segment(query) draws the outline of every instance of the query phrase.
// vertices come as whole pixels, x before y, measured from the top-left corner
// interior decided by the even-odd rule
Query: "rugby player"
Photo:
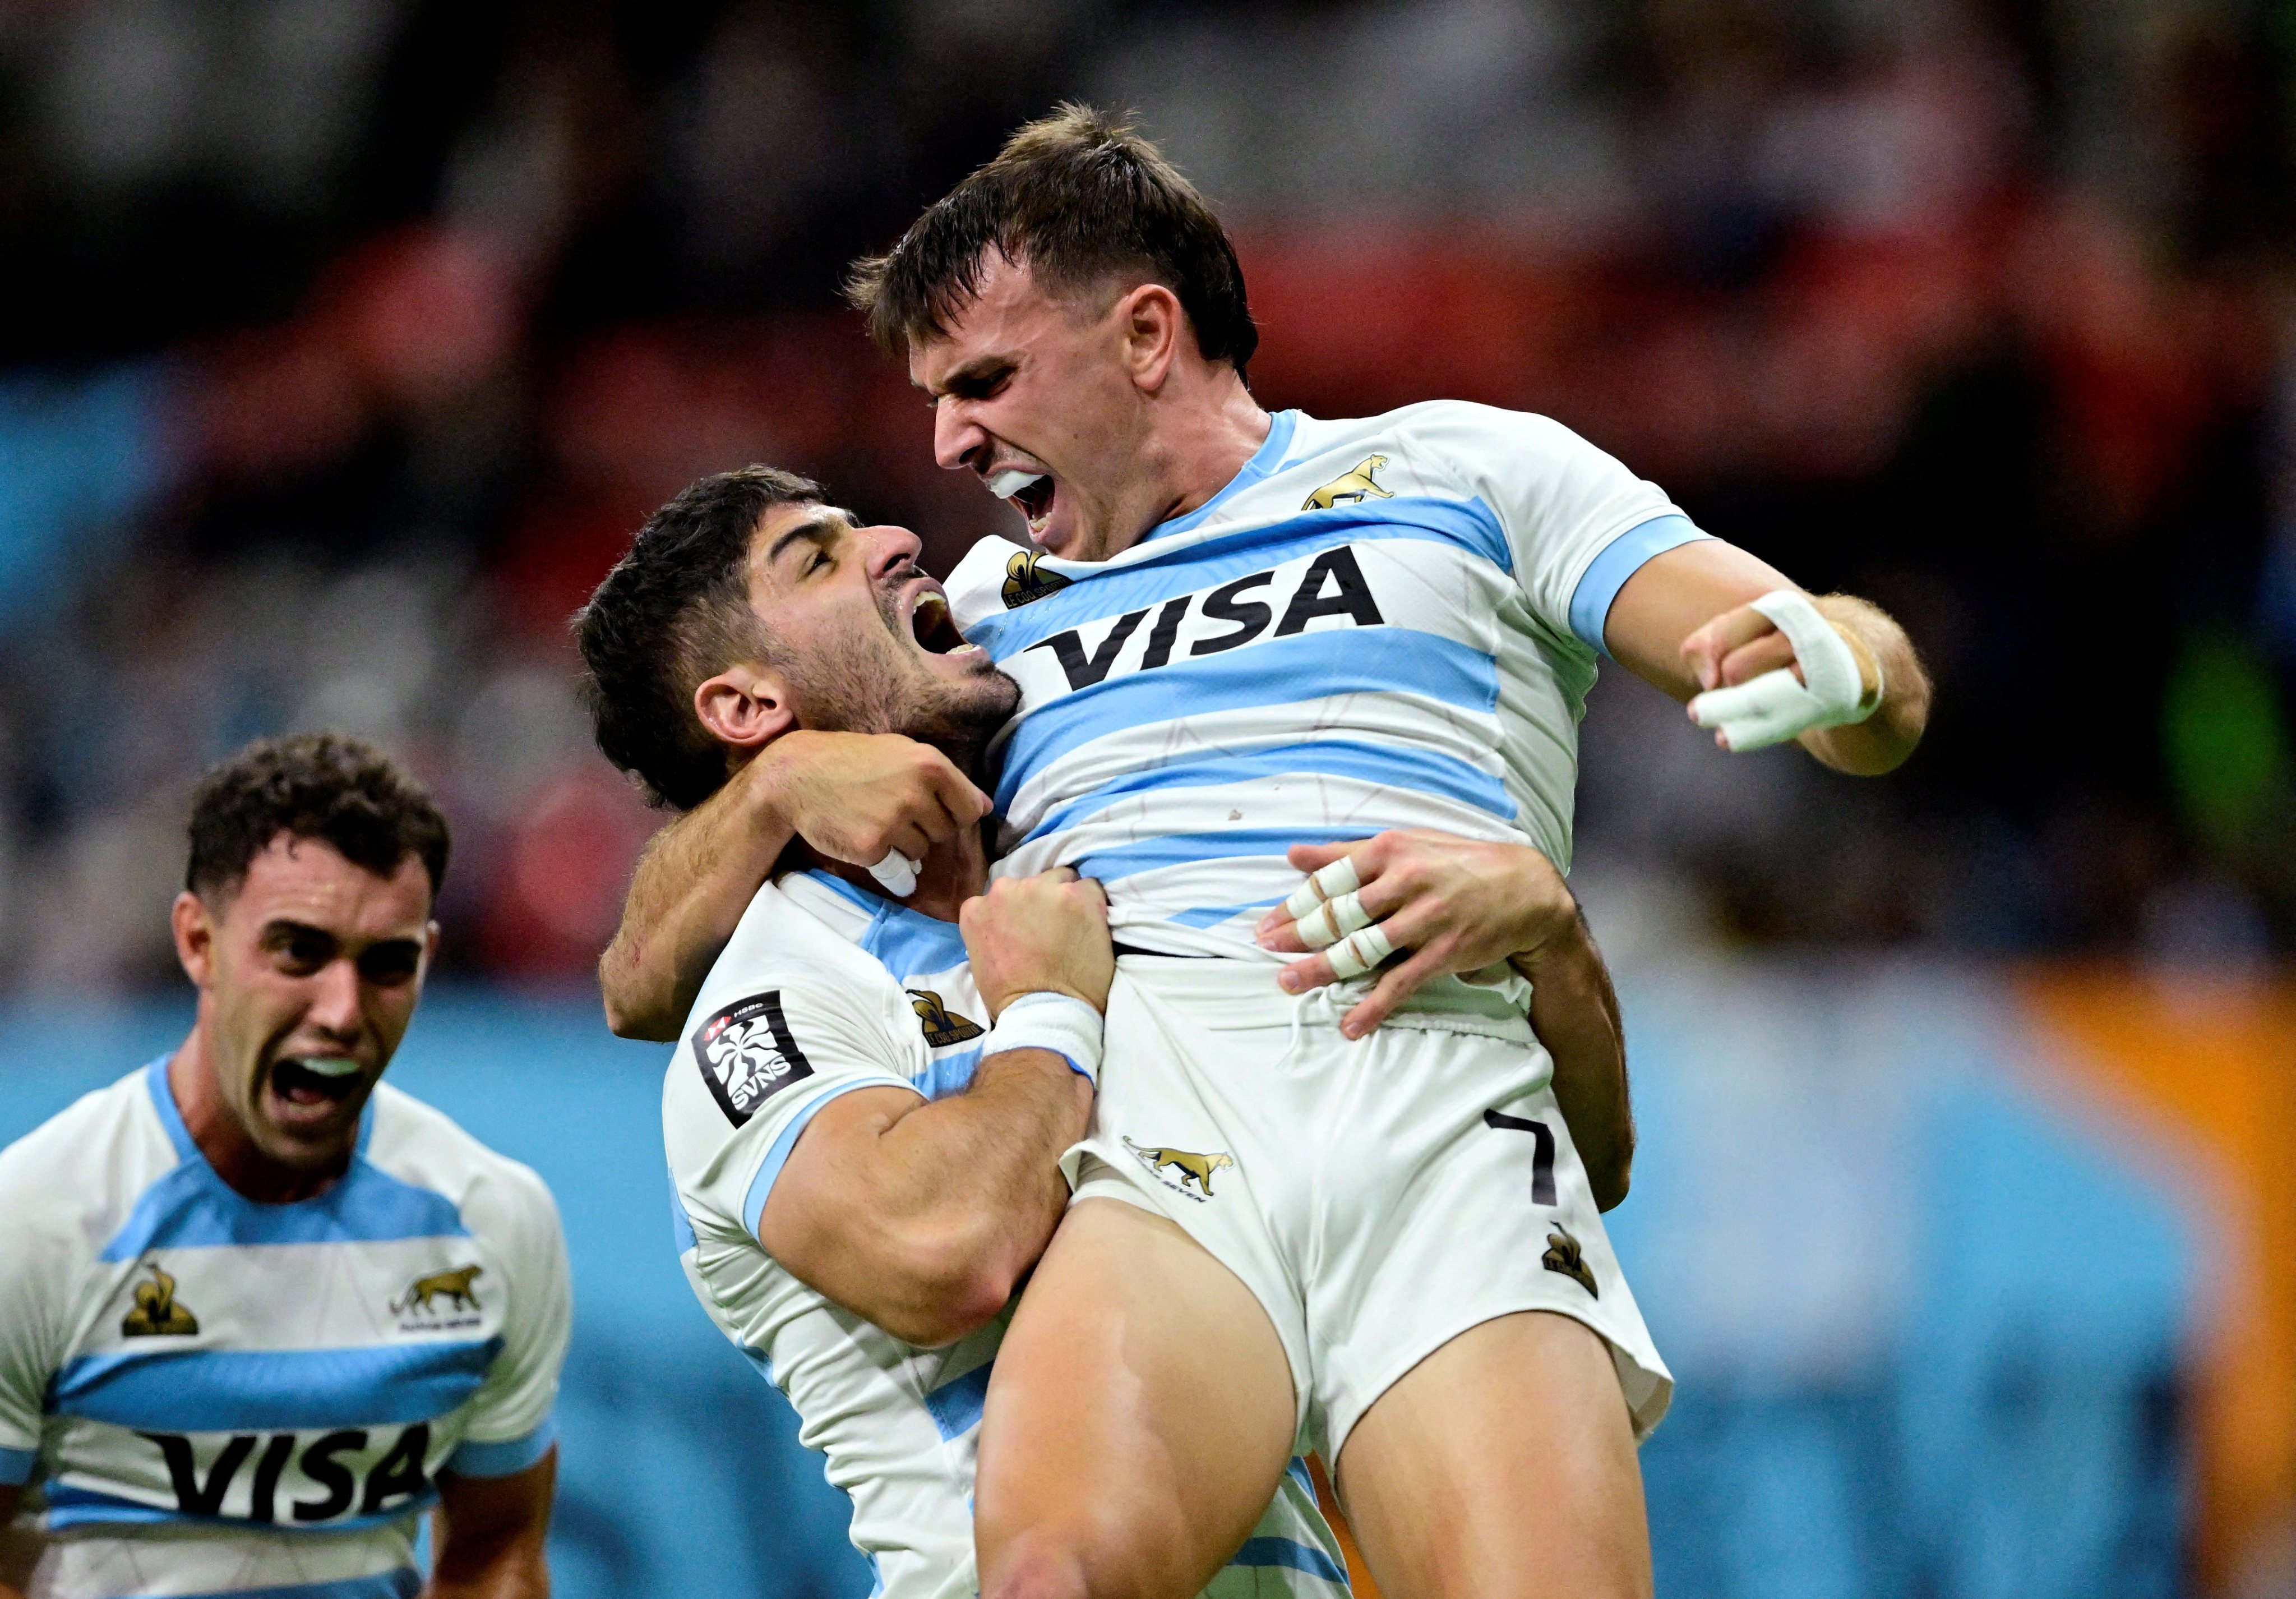
[[[972,1446],[1007,1300],[1057,1224],[1069,1192],[1055,1163],[1085,1133],[1112,958],[1098,888],[1062,870],[988,885],[984,840],[968,827],[922,847],[919,886],[902,904],[857,867],[829,864],[793,837],[873,803],[868,790],[840,784],[904,767],[947,779],[966,771],[1012,707],[1014,689],[978,649],[955,648],[939,587],[914,567],[917,541],[902,529],[857,526],[805,480],[757,467],[701,480],[655,516],[577,621],[602,748],[670,805],[689,806],[808,746],[816,752],[760,816],[779,868],[754,895],[697,997],[665,1083],[664,1116],[682,1256],[703,1307],[784,1391],[855,1505],[852,1536],[889,1594],[924,1595],[972,1592]],[[1210,1582],[1214,1594],[1342,1583],[1343,1568],[1296,1460],[1257,1527]],[[1540,958],[1558,997],[1607,985],[1576,917]],[[1609,1027],[1558,1049],[1563,1069],[1624,1101],[1623,1057]]]
[[[548,1590],[544,1544],[557,1461],[551,1415],[571,1320],[565,1250],[552,1196],[531,1171],[484,1148],[438,1112],[379,1082],[408,1025],[439,935],[430,914],[448,853],[447,825],[422,788],[370,746],[321,734],[255,744],[206,775],[193,804],[186,886],[171,912],[177,954],[199,993],[194,1024],[180,1047],[79,1101],[0,1153],[0,1214],[9,1218],[0,1283],[0,1599],[86,1599],[255,1594],[308,1599],[540,1599]],[[435,1562],[427,1588],[414,1562],[418,1518],[435,1508]]]
[[[1263,411],[1244,382],[1256,339],[1233,248],[1203,201],[1144,142],[1075,107],[1023,132],[857,277],[857,300],[935,404],[937,454],[1021,507],[1036,548],[985,541],[950,580],[958,624],[1021,685],[1020,713],[992,751],[1007,874],[1068,864],[1104,882],[1125,959],[1110,994],[1107,1067],[1072,1207],[1015,1317],[985,1418],[976,1521],[983,1593],[993,1598],[1184,1593],[1216,1566],[1300,1442],[1335,1456],[1340,1493],[1382,1586],[1403,1596],[1483,1590],[1646,1593],[1650,1576],[1632,1438],[1656,1420],[1667,1383],[1602,1241],[1559,1221],[1541,1164],[1559,1130],[1517,980],[1496,981],[1459,884],[1415,859],[1411,828],[1530,845],[1567,865],[1578,716],[1603,654],[1678,697],[1733,750],[1793,739],[1837,770],[1876,774],[1906,758],[1926,722],[1928,686],[1901,629],[1860,599],[1808,597],[1758,558],[1702,534],[1660,490],[1551,420],[1447,401],[1350,422]],[[642,927],[605,973],[632,1014],[693,983],[657,961],[726,936]],[[703,810],[652,873],[740,845],[742,814]],[[1191,1193],[1155,1158],[1177,1149],[1236,1170],[1217,1198]],[[631,907],[699,908],[679,887],[648,886]],[[1255,1352],[1200,1343],[1205,1327],[1250,1328]]]

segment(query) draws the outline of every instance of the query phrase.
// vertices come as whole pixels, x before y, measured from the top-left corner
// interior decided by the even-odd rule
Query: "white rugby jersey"
[[[820,872],[800,872],[760,888],[701,989],[664,1080],[663,1120],[673,1193],[673,1229],[690,1283],[713,1321],[798,1411],[800,1442],[824,1454],[828,1478],[853,1497],[852,1538],[890,1599],[967,1599],[975,1593],[972,1504],[978,1429],[1003,1317],[940,1350],[909,1346],[807,1287],[765,1252],[756,1231],[771,1191],[808,1121],[833,1098],[863,1087],[898,1086],[934,1099],[963,1091],[976,1068],[988,1025],[958,928]],[[1347,1583],[1341,1554],[1316,1505],[1304,1464],[1296,1462],[1267,1517],[1208,1592],[1218,1599],[1247,1599],[1263,1592],[1326,1596]]]
[[[1657,488],[1551,419],[1463,402],[1434,400],[1367,419],[1329,421],[1283,411],[1259,451],[1214,499],[1105,563],[1063,560],[996,538],[975,546],[947,583],[955,621],[1021,687],[1020,710],[992,746],[1004,875],[1067,865],[1104,884],[1119,939],[1157,952],[1272,956],[1250,942],[1256,919],[1300,881],[1283,856],[1290,845],[1352,840],[1399,826],[1534,845],[1568,870],[1578,728],[1611,599],[1643,561],[1702,535]]]
[[[422,1586],[413,1555],[419,1514],[436,1502],[436,1474],[510,1475],[538,1461],[552,1443],[551,1414],[571,1323],[568,1266],[554,1202],[534,1172],[485,1148],[439,1112],[382,1084],[373,1092],[348,1172],[322,1196],[292,1204],[260,1204],[225,1184],[190,1138],[169,1090],[166,1057],[79,1101],[0,1154],[0,1479],[29,1486],[0,1555],[0,1577],[37,1599],[250,1594],[313,1599],[406,1599]]]

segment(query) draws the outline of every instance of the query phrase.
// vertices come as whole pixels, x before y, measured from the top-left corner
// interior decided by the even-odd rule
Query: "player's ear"
[[[694,712],[709,736],[734,748],[752,754],[797,724],[787,682],[776,671],[753,664],[742,664],[698,684],[694,696]]]
[[[1120,299],[1118,309],[1123,323],[1125,360],[1135,384],[1144,392],[1152,395],[1161,390],[1180,351],[1181,341],[1188,336],[1185,315],[1176,294],[1163,284],[1152,283],[1140,285]]]
[[[180,966],[198,988],[207,988],[212,969],[215,919],[209,908],[200,895],[188,889],[179,892],[171,908],[171,929]]]

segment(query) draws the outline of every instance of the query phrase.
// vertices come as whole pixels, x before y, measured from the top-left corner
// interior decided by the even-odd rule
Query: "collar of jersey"
[[[209,1165],[181,1117],[168,1080],[168,1054],[162,1054],[146,1066],[145,1076],[156,1112],[182,1162]],[[367,1104],[363,1108],[354,1158],[364,1158],[372,1136],[375,1114],[375,1094],[371,1091]]]
[[[959,926],[931,918],[884,896],[872,894],[831,873],[810,868],[799,875],[819,883],[873,916],[872,925],[857,943],[864,952],[879,960],[900,981],[905,982],[920,974],[941,971],[967,959]]]
[[[1156,525],[1140,542],[1144,544],[1165,537],[1193,531],[1234,495],[1267,478],[1281,467],[1292,439],[1300,415],[1296,409],[1274,413],[1267,438],[1234,477],[1208,501],[1192,512]]]

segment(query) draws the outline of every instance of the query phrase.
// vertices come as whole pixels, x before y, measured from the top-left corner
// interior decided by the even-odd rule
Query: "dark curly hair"
[[[381,877],[391,877],[410,854],[420,858],[436,896],[447,864],[450,845],[447,823],[423,786],[380,750],[362,740],[332,732],[257,740],[205,773],[196,788],[188,826],[189,853],[184,886],[205,899],[235,893],[252,862],[281,833],[326,842],[354,863]]]
[[[1124,275],[1168,286],[1181,302],[1202,356],[1245,374],[1259,339],[1238,259],[1225,229],[1201,195],[1151,143],[1128,127],[1084,104],[1062,103],[1050,115],[1018,129],[996,157],[968,176],[919,218],[886,255],[857,261],[848,282],[848,298],[866,316],[871,334],[889,352],[940,334],[977,293],[983,256],[989,248],[1029,267],[1038,282],[1056,293],[1086,291]]]
[[[752,466],[699,479],[656,513],[570,623],[586,670],[586,693],[600,750],[618,767],[640,777],[654,804],[688,811],[723,786],[729,776],[725,748],[703,729],[693,707],[694,690],[709,677],[743,658],[772,663],[772,645],[750,603],[748,557],[756,529],[768,510],[782,504],[827,502],[824,489],[808,479],[773,467]]]

